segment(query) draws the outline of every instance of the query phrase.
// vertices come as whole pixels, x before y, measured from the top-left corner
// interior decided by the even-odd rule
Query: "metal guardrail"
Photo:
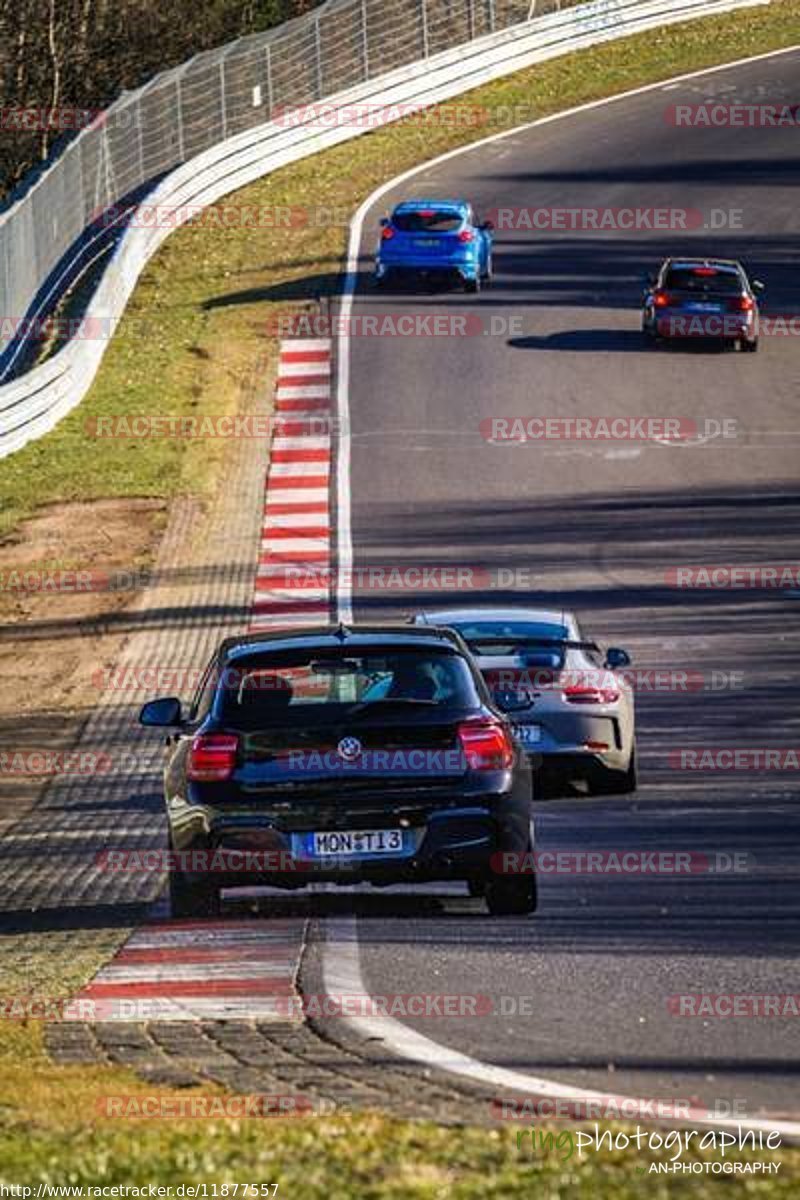
[[[331,0],[320,8],[265,35],[251,36],[200,56],[116,101],[99,124],[82,132],[26,195],[0,218],[0,313],[27,318],[46,307],[68,265],[69,254],[96,216],[149,180],[163,177],[146,202],[172,209],[208,204],[276,168],[358,135],[364,129],[333,121],[322,130],[313,121],[279,123],[275,114],[323,100],[334,109],[355,104],[433,104],[523,67],[589,45],[680,20],[762,4],[770,0],[600,0],[569,7],[557,0]],[[73,340],[46,362],[0,388],[0,458],[51,429],[85,394],[143,267],[172,229],[132,226],[125,231],[88,306],[85,318],[103,322],[104,338]],[[14,363],[5,362],[6,378]]]

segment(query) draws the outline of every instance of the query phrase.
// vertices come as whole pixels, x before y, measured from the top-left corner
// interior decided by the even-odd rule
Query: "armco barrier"
[[[325,97],[325,104],[335,108],[358,104],[433,104],[537,62],[632,33],[692,18],[768,4],[771,0],[598,0],[520,22],[502,31],[481,36],[368,79],[358,85]],[[323,129],[301,124],[288,129],[270,121],[255,124],[229,138],[221,124],[217,142],[169,172],[148,197],[148,203],[173,208],[207,205],[277,168],[359,135],[363,128],[334,123]],[[87,394],[109,339],[75,339],[41,365],[0,388],[0,457],[6,456],[50,429]],[[172,229],[132,226],[125,231],[87,307],[86,318],[104,321],[110,338],[144,267]],[[0,235],[9,233],[8,222],[20,205],[37,201],[37,189],[51,173],[0,220]],[[107,192],[96,207],[107,206],[137,183],[132,177],[112,193]],[[157,77],[143,92],[175,83],[176,72]],[[185,128],[181,158],[195,146]],[[291,102],[298,107],[316,98],[297,94]],[[3,289],[3,311],[9,311],[9,292]],[[336,5],[325,5],[313,16],[336,10]],[[421,52],[432,49],[430,38],[419,47]],[[151,161],[153,176],[164,163]],[[87,130],[73,144],[73,148],[92,131]],[[396,15],[406,13],[406,0]],[[269,111],[276,111],[273,95]],[[288,24],[295,28],[306,19]]]

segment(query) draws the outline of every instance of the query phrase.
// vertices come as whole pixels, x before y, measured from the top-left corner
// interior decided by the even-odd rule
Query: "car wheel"
[[[221,906],[219,888],[211,881],[203,880],[199,882],[191,881],[182,873],[173,871],[170,875],[169,884],[171,915],[176,918],[207,917],[219,916]]]
[[[485,271],[482,275],[482,282],[486,285],[491,283],[493,275],[493,268],[492,257],[491,254],[487,257],[486,267]]]
[[[537,910],[537,885],[535,875],[522,875],[509,878],[500,878],[487,881],[485,891],[485,900],[489,914],[493,916],[521,916],[531,914]]]
[[[388,272],[385,272],[379,276],[377,273],[373,275],[373,286],[377,289],[385,289],[387,285],[389,277]]]
[[[602,767],[590,784],[590,791],[594,794],[603,795],[630,794],[636,791],[638,786],[638,773],[635,746],[631,752],[631,756],[627,768],[621,771],[611,770]]]
[[[751,341],[743,338],[740,343],[740,348],[742,352],[753,353],[757,352],[759,343],[758,337]]]
[[[466,279],[464,282],[464,291],[467,293],[474,294],[479,292],[481,284],[480,278],[477,276],[472,279]]]
[[[468,895],[473,898],[479,898],[484,896],[486,892],[486,881],[480,877],[467,880]]]

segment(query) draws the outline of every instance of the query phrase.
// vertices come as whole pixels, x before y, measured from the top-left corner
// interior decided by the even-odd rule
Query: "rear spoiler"
[[[478,647],[489,647],[499,645],[512,647],[510,653],[520,653],[527,649],[571,649],[602,653],[600,647],[594,642],[556,639],[534,638],[516,638],[507,636],[491,635],[483,637],[469,638],[462,635],[473,653]]]

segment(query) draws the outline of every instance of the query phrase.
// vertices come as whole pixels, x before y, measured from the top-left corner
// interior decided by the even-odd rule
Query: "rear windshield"
[[[462,217],[461,213],[436,210],[421,210],[401,213],[395,213],[392,219],[392,223],[396,229],[402,232],[453,232],[459,229],[462,223]]]
[[[247,730],[266,725],[317,724],[366,713],[370,715],[413,713],[414,709],[471,709],[479,703],[474,681],[465,660],[456,653],[422,651],[395,647],[352,652],[346,647],[334,650],[274,652],[238,659],[223,671],[218,687],[214,714],[226,724]]]
[[[734,295],[740,294],[744,285],[738,273],[731,271],[719,271],[708,268],[676,268],[668,271],[665,280],[665,287],[677,291],[704,292],[715,292]]]
[[[483,656],[502,656],[514,653],[528,666],[561,669],[565,660],[565,644],[569,635],[567,628],[560,624],[514,621],[480,621],[454,625],[476,654]]]

